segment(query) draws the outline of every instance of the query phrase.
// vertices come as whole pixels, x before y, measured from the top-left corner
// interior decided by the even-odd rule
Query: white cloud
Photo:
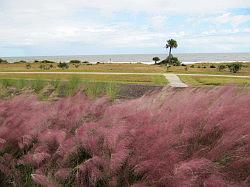
[[[55,44],[58,42],[80,42],[86,44],[91,44],[96,43],[103,46],[122,47],[156,47],[163,46],[166,39],[173,37],[177,39],[184,45],[198,47],[206,42],[210,43],[211,35],[239,34],[243,32],[235,28],[224,31],[217,29],[202,32],[203,39],[195,37],[196,33],[189,32],[193,27],[189,25],[179,25],[178,28],[164,25],[174,17],[181,14],[191,15],[198,18],[202,15],[213,15],[219,13],[223,15],[215,18],[211,18],[211,21],[221,24],[228,23],[234,25],[238,25],[248,22],[250,18],[246,15],[222,14],[233,8],[241,8],[250,7],[250,0],[211,0],[209,1],[199,0],[107,0],[0,0],[0,5],[1,9],[0,16],[0,47],[6,45],[10,46],[37,45],[45,45]],[[106,15],[111,15],[110,19],[112,20],[113,16],[118,16],[114,12],[122,12],[120,11],[136,12],[134,13],[142,12],[151,17],[149,21],[146,25],[116,22],[106,23],[102,20],[107,19]],[[244,38],[244,40],[238,39],[245,45],[248,40],[239,35],[238,38]],[[224,40],[218,39],[228,45],[226,36],[222,36]],[[91,14],[95,19],[89,18],[87,14]],[[150,30],[150,26],[154,26],[156,30]]]
[[[224,14],[215,18],[214,19],[215,22],[219,24],[231,24],[233,26],[239,26],[241,24],[248,22],[250,22],[250,15],[234,15],[231,13],[224,13]]]
[[[152,26],[158,29],[163,28],[167,20],[167,16],[160,15],[156,15],[156,16],[151,17],[150,21]]]

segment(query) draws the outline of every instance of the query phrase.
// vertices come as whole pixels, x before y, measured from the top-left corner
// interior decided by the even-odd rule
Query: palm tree
[[[167,41],[166,48],[167,50],[169,47],[169,58],[171,56],[172,48],[177,48],[178,46],[177,41],[173,39],[171,39]]]

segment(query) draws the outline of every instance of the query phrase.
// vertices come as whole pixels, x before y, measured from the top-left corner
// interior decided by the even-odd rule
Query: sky
[[[165,53],[164,47],[168,39],[172,38],[178,41],[179,47],[173,52],[178,53],[217,53],[250,52],[250,0],[141,0],[0,0],[0,56],[4,57],[11,56],[42,56],[55,55],[120,54],[156,54]]]

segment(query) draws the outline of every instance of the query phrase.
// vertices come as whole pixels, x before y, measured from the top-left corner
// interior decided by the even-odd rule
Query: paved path
[[[179,75],[192,76],[202,76],[221,77],[240,78],[250,78],[250,76],[243,76],[225,75],[221,75],[203,74],[182,74],[164,73],[166,74],[160,73],[125,73],[107,72],[0,72],[0,74],[59,74],[78,75],[99,75],[97,74],[102,75],[164,75],[169,82],[171,87],[188,87],[188,85],[187,85],[180,80]]]
[[[183,88],[188,87],[188,85],[182,82],[179,77],[175,74],[164,74],[164,75],[169,82],[170,86],[172,87],[176,87]]]

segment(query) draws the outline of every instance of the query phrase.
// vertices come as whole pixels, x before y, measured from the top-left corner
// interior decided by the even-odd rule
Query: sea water
[[[168,54],[118,54],[112,55],[83,55],[61,56],[49,56],[15,57],[6,57],[2,58],[5,59],[10,62],[14,62],[22,60],[32,62],[36,60],[49,60],[59,62],[68,62],[71,60],[75,60],[88,61],[92,63],[100,62],[105,63],[144,63],[149,64],[153,63],[152,58],[157,56],[158,57],[162,60],[166,58]],[[184,53],[182,54],[174,54],[174,56],[176,56],[184,63],[189,64],[187,63],[208,62],[233,62],[237,61],[244,62],[250,62],[250,53]]]

